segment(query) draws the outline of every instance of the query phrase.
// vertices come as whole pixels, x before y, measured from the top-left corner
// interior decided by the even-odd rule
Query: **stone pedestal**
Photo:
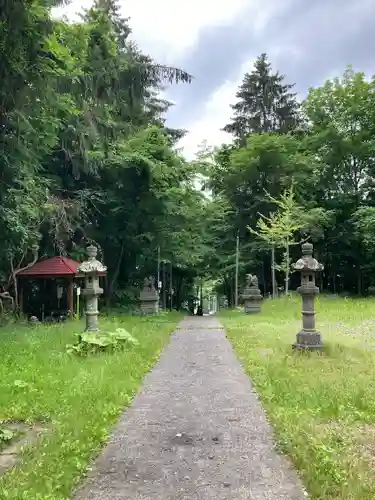
[[[250,274],[246,276],[246,285],[244,290],[242,294],[242,298],[244,302],[244,310],[245,314],[250,314],[259,313],[261,310],[261,302],[263,298],[260,291],[257,277]]]
[[[145,278],[144,283],[143,289],[140,293],[140,306],[142,315],[151,315],[158,314],[159,310],[159,294],[154,285],[154,281],[152,277],[148,278]]]
[[[99,285],[99,274],[105,273],[107,269],[102,263],[96,260],[97,252],[97,248],[93,246],[89,246],[87,249],[88,259],[81,264],[78,269],[78,273],[84,274],[85,284],[82,294],[85,299],[85,310],[86,326],[85,331],[94,332],[99,331],[99,324],[98,317],[99,313],[98,308],[98,298],[103,293],[103,289]]]
[[[317,260],[313,258],[313,245],[310,243],[303,243],[302,248],[303,257],[294,264],[294,269],[301,272],[301,285],[297,290],[302,297],[302,330],[297,334],[295,344],[293,344],[293,349],[306,350],[320,350],[323,346],[320,332],[315,329],[315,308],[314,304],[315,296],[319,293],[319,289],[315,284],[315,278],[316,272],[320,271],[324,268]]]

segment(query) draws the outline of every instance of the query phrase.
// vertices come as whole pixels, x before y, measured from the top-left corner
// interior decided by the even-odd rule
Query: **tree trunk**
[[[275,249],[276,248],[272,247],[271,252],[271,266],[272,286],[272,298],[275,299],[276,297],[276,285],[275,266]]]
[[[227,277],[224,277],[224,292],[227,298],[228,303],[228,307],[231,308],[233,303],[233,292],[231,283],[231,279]]]
[[[19,262],[18,266],[15,267],[14,264],[13,256],[10,256],[9,262],[11,271],[10,279],[8,281],[8,287],[11,281],[13,285],[14,295],[14,310],[18,312],[19,305],[18,288],[17,277],[17,273],[25,270],[31,267],[36,263],[38,259],[39,253],[38,254],[39,248],[37,247],[33,247],[33,259],[30,263],[23,267],[20,267],[25,256],[26,252],[25,251]]]
[[[183,299],[182,293],[184,288],[184,278],[179,276],[178,275],[176,280],[175,278],[175,304],[176,310],[180,310],[182,305]]]
[[[285,282],[285,295],[288,296],[289,294],[289,276],[290,272],[289,267],[289,244],[287,241],[286,248],[286,263]]]
[[[123,256],[125,247],[125,244],[124,239],[121,244],[119,255],[117,261],[116,267],[113,274],[108,287],[108,293],[109,297],[112,297],[115,289],[115,285],[116,285],[120,270]]]
[[[332,279],[333,289],[333,293],[336,294],[337,292],[336,275],[335,271],[333,269],[332,272]]]
[[[19,296],[18,285],[18,281],[16,276],[15,273],[13,277],[14,281],[14,285],[13,283],[14,289],[14,299],[15,309],[17,310],[19,307]]]
[[[265,269],[264,260],[262,260],[262,274],[263,292],[265,297],[267,293],[268,292],[268,288],[266,284]]]
[[[357,293],[360,297],[362,294],[362,278],[360,266],[358,266],[357,279]]]

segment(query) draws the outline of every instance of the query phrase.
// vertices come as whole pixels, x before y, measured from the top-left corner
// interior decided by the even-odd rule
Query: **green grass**
[[[17,327],[4,328],[0,330],[0,421],[44,422],[48,430],[35,446],[30,448],[23,453],[21,464],[0,478],[0,498],[15,500],[68,500],[74,486],[86,471],[91,459],[105,443],[111,428],[125,407],[130,404],[145,375],[153,366],[181,317],[177,312],[153,318],[145,318],[121,316],[101,321],[102,329],[113,330],[117,327],[126,328],[140,343],[124,351],[81,358],[66,354],[65,345],[74,341],[73,333],[83,331],[82,323],[71,322],[63,326]]]
[[[375,304],[374,299],[354,300],[319,298],[316,303],[317,327],[322,333],[325,346],[322,354],[313,353],[309,354],[293,353],[291,347],[301,326],[300,314],[301,308],[300,298],[293,298],[265,302],[259,315],[247,316],[240,310],[222,313],[222,319],[235,350],[247,373],[251,377],[273,426],[281,450],[290,456],[299,472],[313,500],[373,500],[375,496]]]

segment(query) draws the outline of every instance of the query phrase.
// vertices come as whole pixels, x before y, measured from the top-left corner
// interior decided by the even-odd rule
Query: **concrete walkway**
[[[285,459],[276,454],[272,442],[271,431],[259,402],[217,319],[213,317],[192,317],[183,321],[152,372],[146,377],[142,390],[136,397],[131,408],[126,411],[115,430],[109,443],[96,462],[86,482],[73,498],[77,500],[289,500],[301,500],[307,497],[297,476]]]

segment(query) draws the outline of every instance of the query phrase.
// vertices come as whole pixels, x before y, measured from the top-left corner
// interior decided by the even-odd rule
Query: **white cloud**
[[[232,80],[228,80],[221,85],[211,94],[210,98],[202,110],[201,117],[193,123],[182,126],[190,132],[179,142],[179,147],[183,148],[183,154],[189,160],[194,158],[200,144],[206,142],[207,146],[218,146],[224,143],[231,143],[233,139],[231,135],[221,130],[230,120],[232,116],[232,110],[229,104],[234,104],[236,100],[235,95],[239,85],[242,83],[244,74],[253,70],[254,63],[259,54],[253,54],[250,49],[247,59],[240,67],[237,74]],[[249,23],[249,29],[254,37],[259,36],[272,18],[278,17],[281,13],[286,11],[292,4],[293,0],[283,0],[283,2],[276,2],[273,0],[251,0],[253,14]],[[276,56],[278,52],[287,52],[295,57],[298,52],[298,48],[285,44],[278,46],[270,46],[266,40],[264,46],[264,51]]]
[[[141,49],[164,64],[170,64],[196,43],[200,30],[209,26],[230,24],[250,2],[257,2],[260,0],[236,0],[217,2],[213,0],[191,0],[184,2],[178,2],[174,0],[131,0],[120,0],[121,14],[125,17],[130,17],[130,25],[132,29],[134,38]],[[69,5],[54,10],[58,16],[65,15],[70,19],[74,19],[83,8],[88,8],[93,4],[92,0],[73,0]]]
[[[232,80],[228,80],[215,90],[204,107],[200,118],[195,122],[185,127],[190,131],[180,142],[178,146],[183,148],[183,154],[188,160],[193,159],[197,150],[199,145],[206,141],[208,146],[217,146],[223,143],[230,143],[232,139],[231,135],[221,130],[229,121],[232,115],[232,108],[229,106],[235,102],[235,96],[238,86],[242,83],[244,73],[251,71],[255,60],[252,59],[245,62],[240,68],[236,77]]]
[[[84,9],[88,9],[93,4],[92,0],[72,0],[68,5],[56,8],[52,10],[53,14],[57,17],[66,16],[70,20],[74,20],[78,19],[78,14]]]

